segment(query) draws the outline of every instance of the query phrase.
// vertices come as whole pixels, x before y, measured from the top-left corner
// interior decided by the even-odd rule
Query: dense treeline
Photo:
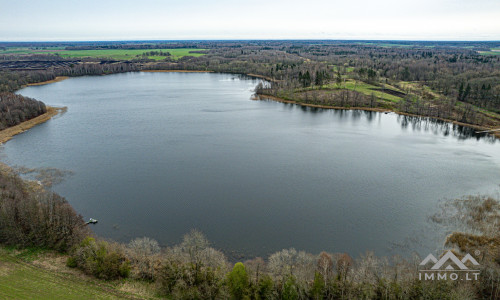
[[[4,129],[8,127],[14,126],[28,120],[36,117],[47,112],[46,106],[43,102],[30,98],[18,95],[12,93],[4,92],[0,94],[0,130]]]
[[[0,92],[6,91],[11,92],[15,91],[27,84],[52,80],[59,76],[75,76],[98,75],[137,71],[143,69],[142,64],[137,64],[126,62],[105,63],[92,62],[88,63],[74,64],[64,68],[52,68],[42,71],[18,71],[14,72],[10,71],[0,71]]]
[[[157,51],[153,51],[145,52],[140,55],[136,55],[139,57],[140,56],[147,58],[149,56],[163,56],[168,57],[166,56],[171,56],[171,53],[169,52],[164,52],[161,50]]]
[[[82,240],[89,232],[84,224],[82,217],[78,215],[65,199],[54,193],[45,190],[36,184],[28,184],[11,172],[3,170],[0,173],[0,244],[24,247],[39,247],[61,251],[67,251],[76,243]]]

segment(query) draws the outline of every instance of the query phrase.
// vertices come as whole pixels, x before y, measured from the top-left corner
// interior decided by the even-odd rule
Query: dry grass
[[[155,284],[144,281],[126,281],[117,287],[118,290],[125,293],[134,295],[143,299],[156,299],[157,297],[155,290]]]
[[[13,267],[9,264],[5,262],[0,261],[0,277],[3,276],[8,276],[12,271]]]
[[[66,107],[62,108],[58,108],[47,106],[47,111],[46,113],[17,125],[5,129],[0,132],[0,143],[4,143],[11,139],[12,137],[25,131],[35,126],[45,122],[49,120],[54,116],[60,113],[60,112],[64,112],[67,108]]]

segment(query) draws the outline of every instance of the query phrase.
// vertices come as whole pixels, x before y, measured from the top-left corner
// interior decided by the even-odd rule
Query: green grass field
[[[345,70],[348,73],[350,73],[354,71],[354,67],[346,67]],[[338,66],[334,65],[333,66],[332,71],[335,72],[337,72],[338,68]]]
[[[394,102],[398,102],[403,99],[397,96],[386,93],[382,91],[377,91],[381,88],[364,82],[359,81],[355,81],[350,79],[343,83],[342,83],[341,87],[350,90],[354,90],[361,93],[369,96],[373,94],[377,97],[383,100]],[[327,85],[323,86],[323,88],[337,89],[339,87],[334,83]],[[398,91],[397,89],[387,86],[385,87],[388,89],[392,89]]]
[[[482,55],[500,55],[500,49],[492,49],[489,51],[480,51],[478,52]]]
[[[124,284],[113,282],[107,282],[95,280],[66,267],[61,262],[58,267],[51,261],[44,263],[51,266],[52,270],[33,263],[31,262],[38,259],[37,255],[46,256],[51,256],[44,253],[34,253],[29,251],[19,254],[9,250],[0,247],[0,299],[127,299],[140,299],[151,298],[146,295],[129,292],[118,289]]]
[[[64,50],[64,47],[49,47],[41,49],[36,49],[25,47],[8,47],[7,50],[0,50],[0,54],[20,54],[49,53],[61,50]]]
[[[157,51],[168,52],[172,55],[170,57],[177,60],[178,59],[185,56],[190,56],[197,57],[205,54],[199,53],[189,53],[193,51],[207,50],[205,49],[179,48],[177,49],[135,49],[131,50],[123,49],[88,50],[66,50],[62,47],[52,47],[45,49],[17,48],[9,48],[6,50],[0,50],[0,55],[3,54],[56,54],[66,58],[82,58],[86,57],[111,59],[116,60],[131,60],[136,58],[146,52]],[[150,59],[161,60],[167,58],[163,56],[149,56]]]

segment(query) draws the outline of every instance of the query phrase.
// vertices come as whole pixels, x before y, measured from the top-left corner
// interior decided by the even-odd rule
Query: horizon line
[[[0,43],[60,43],[83,42],[158,42],[167,41],[171,42],[184,41],[190,41],[194,42],[201,41],[347,41],[345,42],[354,41],[352,42],[361,41],[370,41],[381,42],[385,41],[402,42],[500,42],[500,40],[462,40],[444,39],[440,40],[408,39],[332,39],[328,39],[312,38],[308,39],[304,38],[277,38],[273,39],[267,38],[257,39],[240,39],[236,38],[232,39],[213,39],[209,38],[207,39],[113,39],[105,40],[107,39],[99,40],[90,39],[74,40],[63,40],[65,39],[57,40],[0,40]]]

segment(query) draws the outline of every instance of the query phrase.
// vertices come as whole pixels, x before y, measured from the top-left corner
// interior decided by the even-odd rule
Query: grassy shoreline
[[[0,299],[26,299],[30,298],[45,299],[157,299],[150,284],[145,282],[136,282],[129,280],[103,281],[84,274],[79,271],[66,266],[67,255],[47,250],[32,248],[18,250],[0,245]]]
[[[47,106],[47,112],[43,114],[32,119],[26,121],[14,126],[5,129],[0,131],[0,144],[3,144],[8,141],[13,137],[18,134],[22,133],[31,128],[35,126],[45,122],[49,120],[54,116],[66,110],[66,107],[60,108]]]

